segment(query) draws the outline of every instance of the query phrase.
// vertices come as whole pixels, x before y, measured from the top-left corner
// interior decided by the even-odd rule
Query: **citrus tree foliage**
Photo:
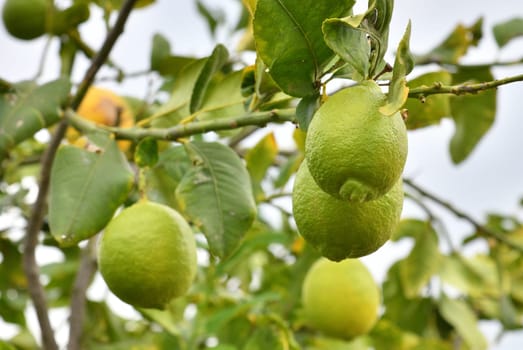
[[[80,85],[70,78],[77,57],[86,56],[96,68],[104,65],[118,73],[119,79],[127,79],[117,62],[96,59],[103,56],[85,43],[76,27],[89,18],[88,8],[101,8],[109,29],[117,24],[114,19],[129,0],[75,0],[69,17],[56,15],[54,25],[41,31],[59,44],[59,51],[47,53],[61,68],[61,75],[49,81],[0,81],[0,152],[1,162],[0,207],[3,217],[11,218],[0,233],[0,317],[3,323],[16,326],[17,335],[0,341],[1,349],[35,349],[41,342],[29,328],[26,310],[33,304],[46,312],[59,308],[70,308],[70,327],[81,331],[70,335],[69,349],[322,349],[486,349],[489,344],[477,325],[484,320],[493,320],[506,332],[523,328],[523,223],[511,217],[495,213],[478,221],[406,179],[406,197],[426,212],[426,216],[402,219],[391,241],[413,241],[409,254],[392,264],[381,286],[382,302],[379,321],[368,334],[352,339],[331,338],[304,323],[300,291],[306,271],[320,256],[297,233],[289,203],[293,177],[304,157],[304,140],[309,124],[319,106],[326,100],[326,88],[352,85],[368,79],[377,80],[388,94],[382,113],[402,112],[409,130],[432,126],[447,118],[456,125],[448,149],[456,165],[468,157],[494,123],[497,107],[496,86],[520,80],[521,76],[494,80],[491,65],[469,66],[459,63],[468,50],[481,42],[484,30],[492,31],[500,50],[523,32],[523,19],[513,18],[487,29],[480,18],[470,26],[459,24],[429,52],[413,55],[410,50],[411,25],[405,22],[405,33],[400,43],[389,43],[389,27],[394,5],[392,0],[370,0],[364,13],[353,12],[354,0],[242,0],[242,14],[234,30],[240,39],[236,48],[219,44],[205,57],[179,56],[160,33],[151,38],[147,74],[157,74],[163,82],[149,100],[127,99],[135,114],[135,126],[127,129],[91,123],[75,114],[82,93],[93,80],[87,75]],[[96,274],[94,258],[97,237],[118,210],[144,197],[178,210],[190,224],[197,239],[200,259],[197,276],[188,294],[171,302],[165,310],[135,309],[141,318],[129,320],[115,313],[112,304],[83,297]],[[430,200],[471,223],[475,230],[457,247],[442,249],[448,239],[439,219],[424,203]],[[23,241],[37,223],[38,244],[62,256],[64,261],[39,266],[39,276],[28,274],[31,253]],[[195,0],[195,6],[213,34],[224,24],[220,9]],[[24,178],[34,176],[51,189],[41,202],[29,203]],[[272,130],[276,124],[295,124],[292,150],[280,148]],[[83,135],[81,144],[63,141],[56,152],[47,153],[63,127],[74,127]],[[488,250],[474,255],[463,254],[464,249],[478,241],[487,242]],[[43,286],[45,301],[37,300],[29,290],[34,284]],[[45,345],[52,348],[54,334],[42,327]],[[133,12],[155,5],[154,0],[136,2]],[[44,129],[51,135],[51,143],[33,136]],[[115,139],[130,140],[131,147],[121,148]],[[255,52],[254,60],[240,59],[245,52]],[[392,62],[385,60],[387,51],[395,54]]]

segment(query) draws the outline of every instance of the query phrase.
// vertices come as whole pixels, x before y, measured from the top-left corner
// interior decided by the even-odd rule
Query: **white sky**
[[[448,142],[453,132],[453,122],[445,121],[440,125],[409,133],[409,154],[405,175],[478,219],[482,219],[485,213],[494,211],[521,216],[521,211],[518,207],[519,199],[523,197],[523,162],[521,154],[523,147],[521,112],[521,97],[523,93],[523,83],[516,83],[498,88],[498,111],[495,124],[470,157],[457,167],[452,164],[448,152]],[[394,49],[402,35],[408,20],[412,20],[411,50],[416,53],[423,53],[441,41],[459,21],[469,26],[480,16],[484,16],[484,38],[479,48],[471,49],[466,59],[467,64],[522,58],[523,39],[516,40],[501,51],[497,49],[490,30],[493,24],[518,16],[523,18],[523,2],[519,0],[439,0],[435,1],[397,0],[392,21],[389,47]],[[123,36],[117,44],[111,57],[128,72],[146,70],[149,64],[150,43],[154,33],[159,32],[168,38],[176,54],[204,56],[211,52],[212,44],[206,26],[197,16],[193,0],[158,0],[156,5],[133,13]],[[16,41],[7,36],[4,28],[0,25],[0,77],[14,81],[34,77],[45,41],[41,39],[30,42]],[[387,245],[378,253],[365,258],[377,278],[381,280],[391,261],[405,254],[408,247]],[[99,46],[105,33],[101,24],[101,13],[93,11],[91,21],[81,27],[84,38],[95,48]],[[143,79],[133,79],[123,84],[106,84],[119,92],[143,98],[147,90],[147,81]],[[441,210],[447,227],[456,241],[469,232],[470,227]],[[499,345],[491,348],[496,350],[519,349],[523,346],[523,335],[519,332],[505,337]],[[228,18],[235,19],[238,12],[238,2],[234,0],[209,1],[208,4],[225,4],[229,7]],[[523,69],[522,65],[511,68],[496,68],[495,75],[499,78],[522,73]],[[51,54],[45,68],[44,80],[55,78],[57,69],[53,62],[55,57]],[[419,212],[407,202],[403,215],[414,215]],[[87,63],[85,61],[74,73],[76,80],[80,79]],[[234,40],[225,33],[220,33],[221,42],[230,45]],[[282,139],[290,136],[284,131],[277,134],[281,143],[287,142]],[[358,1],[358,8],[364,8],[367,1]],[[111,71],[103,70],[101,76],[111,75]],[[57,47],[55,42],[50,49],[56,53]],[[0,336],[3,326],[0,322]],[[5,1],[0,0],[0,8]],[[489,335],[493,328],[488,328]]]

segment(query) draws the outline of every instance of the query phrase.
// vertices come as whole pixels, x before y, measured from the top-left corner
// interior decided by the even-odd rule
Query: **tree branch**
[[[24,271],[28,280],[28,289],[36,312],[42,335],[42,347],[47,350],[57,350],[58,348],[47,310],[47,303],[44,289],[40,282],[40,272],[36,260],[35,252],[38,241],[38,237],[46,210],[51,168],[57,150],[65,134],[68,124],[67,119],[63,118],[59,124],[42,158],[38,194],[32,209],[27,228],[23,254]],[[108,34],[100,50],[92,62],[71,104],[71,109],[77,109],[96,74],[107,58],[118,37],[123,31],[124,25],[134,5],[137,0],[127,0],[122,7],[114,27]]]
[[[95,249],[96,249],[96,238],[91,238],[84,249],[73,287],[72,291],[70,307],[69,327],[69,339],[67,349],[70,350],[80,350],[82,337],[86,298],[86,292],[96,271],[97,266]]]
[[[439,82],[437,82],[430,86],[422,86],[413,88],[409,90],[409,97],[414,98],[421,98],[435,94],[456,94],[454,95],[473,94],[482,91],[498,87],[499,86],[519,81],[523,81],[523,74],[491,81],[478,83],[466,83],[455,85],[444,85]]]
[[[504,235],[485,226],[481,224],[470,216],[464,212],[456,208],[451,204],[447,202],[417,185],[413,181],[408,179],[404,179],[403,182],[419,193],[420,195],[429,199],[450,211],[457,217],[462,219],[466,221],[472,225],[477,231],[498,241],[505,244],[511,248],[520,252],[523,252],[523,246],[511,240]]]
[[[114,134],[117,139],[125,139],[138,141],[146,137],[150,137],[163,140],[176,140],[182,137],[213,131],[236,129],[245,126],[264,126],[269,123],[296,122],[294,107],[288,109],[274,110],[262,112],[256,112],[236,117],[200,121],[177,125],[170,128],[128,128],[110,127],[96,124],[79,116],[72,110],[67,110],[65,114],[71,125],[83,132],[90,132],[102,129]]]

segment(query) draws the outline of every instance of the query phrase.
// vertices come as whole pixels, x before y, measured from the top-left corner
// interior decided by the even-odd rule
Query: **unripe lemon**
[[[385,195],[375,200],[364,202],[353,202],[338,199],[322,191],[312,177],[305,162],[303,162],[297,172],[292,194],[293,212],[297,227],[299,232],[309,244],[314,247],[325,257],[334,261],[338,261],[348,258],[355,258],[367,255],[379,249],[390,237],[399,222],[403,204],[403,193],[401,180]]]
[[[169,301],[186,293],[191,285],[196,273],[196,248],[195,241],[191,228],[179,213],[167,206],[151,202],[143,201],[125,209],[109,223],[104,232],[100,242],[98,259],[100,271],[110,290],[123,301],[132,305],[145,308],[164,308]]]
[[[368,333],[373,327],[377,321],[380,302],[380,291],[372,276],[364,264],[356,259],[349,259],[336,263],[323,258],[314,263],[305,277],[302,289],[302,300],[304,315],[308,325],[331,336],[348,339]]]
[[[375,199],[389,191],[398,181],[405,165],[407,153],[407,137],[405,124],[399,112],[389,116],[383,115],[378,109],[386,102],[386,97],[374,81],[366,81],[355,86],[344,89],[332,95],[316,112],[308,128],[305,154],[312,176],[323,191],[339,198],[354,201],[365,201]]]
[[[43,35],[46,31],[47,0],[7,0],[4,5],[2,13],[3,22],[7,30],[13,37],[24,40],[29,40],[37,38]]]
[[[109,126],[116,126],[124,128],[128,128],[134,126],[134,116],[130,107],[124,99],[108,89],[92,86],[88,90],[77,111],[78,115],[97,124]],[[75,129],[71,127],[67,131],[66,138],[71,143],[76,143],[81,134]],[[118,141],[119,149],[126,150],[130,147],[130,141]]]

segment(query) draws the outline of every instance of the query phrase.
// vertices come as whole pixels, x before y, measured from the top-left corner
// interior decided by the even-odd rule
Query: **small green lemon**
[[[143,201],[125,209],[109,223],[104,232],[99,245],[99,266],[101,274],[112,292],[122,300],[134,306],[146,308],[164,308],[167,303],[174,298],[184,295],[188,290],[196,274],[196,247],[192,230],[184,219],[179,213],[167,206],[151,202]]]
[[[293,212],[298,230],[305,240],[314,247],[325,257],[334,261],[338,261],[348,258],[355,258],[367,255],[379,249],[390,237],[399,222],[403,204],[403,193],[401,180],[385,195],[375,200],[364,202],[354,202],[338,199],[322,191],[312,177],[305,162],[303,162],[297,172],[292,194]]]
[[[37,38],[43,35],[46,31],[47,1],[45,0],[7,0],[4,5],[2,13],[4,24],[8,32],[14,37],[24,40],[29,40]]]
[[[308,128],[305,154],[311,174],[322,190],[336,197],[353,201],[365,201],[375,199],[389,191],[399,179],[405,165],[407,153],[407,137],[405,124],[399,112],[391,116],[383,115],[378,109],[386,102],[386,97],[374,81],[366,81],[355,86],[344,89],[330,96],[315,114]]]
[[[380,292],[371,274],[363,263],[356,259],[349,259],[336,263],[323,258],[314,263],[305,277],[302,289],[302,300],[304,315],[308,325],[331,336],[348,339],[368,333],[377,321],[380,302]]]

